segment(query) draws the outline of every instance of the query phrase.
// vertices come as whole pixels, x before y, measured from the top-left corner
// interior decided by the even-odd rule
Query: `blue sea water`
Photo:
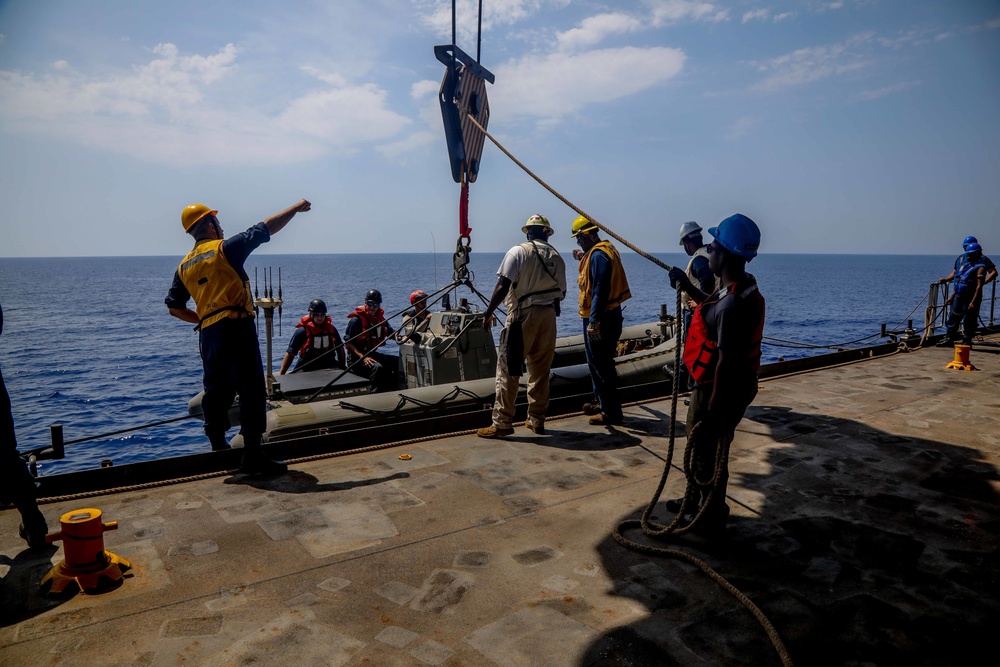
[[[197,336],[190,325],[169,316],[163,301],[179,257],[129,257],[125,258],[0,258],[0,302],[4,311],[4,328],[0,343],[0,365],[11,397],[20,450],[47,445],[51,423],[63,424],[67,441],[184,415],[187,401],[202,388]],[[897,326],[926,295],[929,283],[950,271],[953,257],[935,256],[762,255],[750,265],[768,302],[765,336],[816,344],[835,344],[878,334],[881,323]],[[324,298],[336,325],[343,333],[348,315],[371,287],[381,290],[387,314],[404,309],[414,288],[430,291],[451,281],[451,256],[442,254],[255,255],[247,263],[248,274],[263,288],[263,271],[270,268],[276,280],[280,269],[284,306],[280,337],[276,334],[273,357],[276,370],[293,329],[312,298]],[[118,436],[67,446],[66,460],[43,463],[41,475],[95,467],[108,457],[118,464],[208,450],[199,420],[188,420]],[[661,267],[629,252],[623,258],[634,296],[625,309],[626,325],[657,320],[661,302],[673,312],[675,296]],[[473,253],[470,265],[478,291],[490,295],[501,253]],[[574,262],[569,259],[570,299],[559,322],[559,335],[577,334],[582,326],[575,314]],[[823,351],[765,345],[764,361],[794,358]],[[685,266],[687,258],[680,254],[656,255],[668,264]],[[476,304],[479,299],[464,287],[458,293]],[[921,327],[923,306],[909,316]]]

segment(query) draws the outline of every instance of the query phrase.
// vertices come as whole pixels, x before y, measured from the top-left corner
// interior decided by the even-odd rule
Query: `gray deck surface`
[[[670,404],[665,400],[628,408],[626,426],[608,430],[576,417],[549,422],[549,436],[537,437],[521,426],[504,442],[453,436],[406,447],[303,464],[284,477],[259,482],[236,476],[42,506],[53,530],[62,512],[96,506],[121,527],[105,535],[107,548],[135,565],[121,587],[108,593],[50,600],[37,593],[37,583],[63,550],[28,551],[15,535],[19,516],[11,509],[0,514],[0,574],[3,578],[0,665],[767,665],[780,664],[761,627],[736,600],[688,563],[627,551],[610,537],[613,525],[642,511],[662,473]],[[953,352],[934,348],[765,382],[733,442],[730,491],[734,513],[723,543],[690,536],[671,544],[702,557],[753,599],[776,626],[797,665],[988,665],[1000,620],[1000,475],[1000,347],[978,346],[972,356],[980,372],[945,371]],[[680,495],[684,476],[674,470],[665,497]]]

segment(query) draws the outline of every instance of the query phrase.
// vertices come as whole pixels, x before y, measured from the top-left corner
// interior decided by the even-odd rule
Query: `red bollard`
[[[60,517],[61,531],[46,535],[47,542],[63,541],[65,559],[53,567],[41,581],[42,588],[50,585],[48,592],[52,594],[62,594],[67,586],[74,583],[85,593],[90,594],[104,592],[118,586],[124,577],[123,573],[132,567],[129,561],[104,549],[104,532],[118,529],[118,522],[103,523],[101,509],[85,508],[66,513]]]

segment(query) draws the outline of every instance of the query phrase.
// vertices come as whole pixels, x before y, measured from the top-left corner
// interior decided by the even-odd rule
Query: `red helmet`
[[[410,294],[409,300],[412,306],[418,300],[427,299],[427,293],[419,289]]]

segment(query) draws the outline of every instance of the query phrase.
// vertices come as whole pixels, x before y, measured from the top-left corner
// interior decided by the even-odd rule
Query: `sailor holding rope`
[[[669,500],[666,507],[673,512],[683,510],[699,516],[696,528],[709,535],[723,534],[730,510],[726,502],[729,448],[736,428],[757,392],[757,375],[760,363],[765,304],[754,277],[746,272],[745,265],[757,255],[760,239],[760,230],[752,219],[737,213],[707,231],[715,239],[708,247],[710,267],[723,286],[709,295],[693,285],[683,269],[673,268],[670,272],[671,284],[678,289],[682,289],[697,303],[684,349],[684,362],[695,383],[687,415],[687,433],[693,453],[691,469],[686,471],[697,492],[697,508],[684,507],[683,499]]]

